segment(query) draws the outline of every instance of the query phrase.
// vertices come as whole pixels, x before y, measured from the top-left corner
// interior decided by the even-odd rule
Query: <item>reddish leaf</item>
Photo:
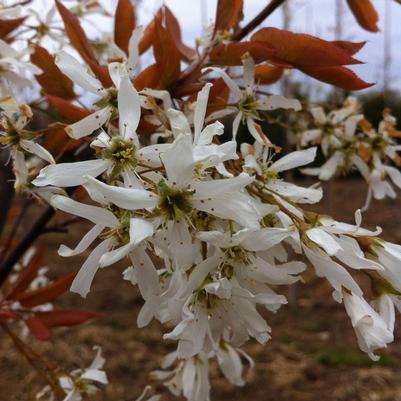
[[[62,18],[65,27],[65,31],[69,39],[71,44],[85,60],[87,59],[92,60],[96,62],[96,58],[93,50],[81,26],[78,18],[58,0],[56,0],[56,6]]]
[[[227,31],[237,26],[239,22],[243,16],[243,0],[218,0],[216,11],[215,24],[214,34],[218,31]]]
[[[263,28],[252,36],[251,40],[267,43],[276,50],[276,54],[271,60],[280,65],[291,65],[298,68],[302,66],[309,66],[324,67],[357,64],[361,62],[355,59],[343,48],[331,42],[306,34],[301,34],[275,28]]]
[[[72,272],[50,284],[48,286],[31,291],[20,294],[15,298],[17,300],[24,306],[29,308],[40,305],[44,303],[49,302],[57,298],[68,290],[76,274],[75,272]]]
[[[255,67],[255,80],[261,84],[272,84],[278,81],[282,76],[284,72],[284,69],[280,67],[263,63],[264,64],[260,64]]]
[[[87,311],[65,310],[61,310],[57,311],[37,312],[36,311],[35,316],[45,327],[49,328],[63,326],[72,326],[80,324],[92,319],[98,318],[100,315],[96,313]]]
[[[256,64],[274,57],[275,51],[269,44],[261,42],[240,42],[236,43],[223,44],[215,46],[210,53],[210,61],[215,64],[236,66],[234,65],[242,65],[242,56],[246,53],[250,53]]]
[[[304,67],[301,71],[321,81],[337,86],[346,90],[351,91],[360,90],[368,88],[374,85],[374,83],[368,83],[362,80],[352,71],[345,67],[338,66],[340,67]]]
[[[3,320],[14,319],[18,317],[13,311],[6,309],[0,309],[0,321]]]
[[[139,73],[134,82],[135,84],[136,89],[139,91],[145,88],[155,88],[157,87],[160,80],[160,75],[161,75],[159,67],[155,64],[152,64],[144,69],[141,73]]]
[[[42,266],[44,250],[39,248],[32,257],[27,266],[19,273],[17,281],[16,281],[6,299],[12,299],[18,294],[26,290],[30,284],[35,278],[39,269]]]
[[[39,319],[32,317],[25,320],[25,323],[30,331],[38,340],[43,341],[47,341],[49,338],[49,330]]]
[[[38,45],[35,45],[34,52],[31,56],[31,62],[39,67],[43,72],[42,74],[35,76],[45,93],[61,97],[67,99],[75,98],[75,94],[73,88],[73,82],[68,77],[64,75],[54,62],[54,58],[50,55],[46,49]]]
[[[213,83],[213,85],[210,90],[207,111],[207,115],[213,112],[223,108],[226,106],[229,95],[229,89],[222,78],[217,78]]]
[[[55,155],[60,156],[66,152],[74,150],[81,146],[82,142],[79,140],[74,140],[69,137],[65,131],[65,126],[58,124],[53,126],[49,126],[47,129],[42,132],[44,137],[43,145],[51,154]]]
[[[144,31],[143,35],[138,45],[138,50],[140,54],[142,54],[148,50],[152,45],[155,37],[155,28],[157,23],[161,25],[162,19],[162,8],[160,8],[153,19],[147,26]]]
[[[115,14],[114,35],[114,40],[118,47],[128,54],[128,48],[129,42],[132,32],[135,28],[135,15],[134,8],[132,4],[131,0],[119,0],[117,6]]]
[[[9,33],[10,33],[16,29],[24,22],[27,17],[19,17],[21,18],[11,19],[0,19],[0,39],[5,39]]]
[[[62,116],[66,118],[70,122],[72,123],[80,120],[91,114],[91,112],[81,107],[77,106],[70,102],[64,99],[54,96],[47,95],[50,105],[58,110]]]
[[[155,28],[155,38],[153,44],[153,50],[156,63],[160,73],[160,80],[158,84],[158,89],[167,89],[171,84],[177,80],[180,74],[180,57],[178,49],[172,37],[168,31],[157,22]]]
[[[183,59],[187,61],[193,59],[196,53],[195,50],[184,44],[182,40],[181,30],[178,21],[175,16],[169,8],[165,4],[164,9],[165,22],[166,28],[173,38],[180,52]]]
[[[344,50],[345,51],[349,54],[352,55],[356,54],[366,43],[367,42],[353,42],[337,40],[338,41],[334,41],[330,42],[333,43]]]
[[[103,87],[108,88],[112,86],[113,84],[109,74],[108,68],[109,67],[100,65],[96,62],[92,60],[88,59],[85,60],[94,74],[100,81],[102,83]]]
[[[368,31],[373,32],[378,32],[379,30],[377,25],[378,21],[378,15],[373,5],[370,0],[347,0],[349,6],[357,21],[361,27]]]

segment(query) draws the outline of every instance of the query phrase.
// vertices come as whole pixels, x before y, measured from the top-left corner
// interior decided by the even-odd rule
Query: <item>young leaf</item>
[[[372,32],[378,32],[379,30],[377,23],[378,23],[378,15],[376,10],[370,0],[347,0],[348,5],[350,8],[359,25],[366,30]]]
[[[338,40],[330,42],[341,48],[349,54],[352,55],[356,54],[366,43],[367,42],[353,42]]]
[[[68,101],[62,98],[55,96],[47,95],[50,105],[59,111],[61,115],[67,119],[71,123],[78,121],[88,116],[91,112]]]
[[[85,60],[87,59],[92,60],[96,62],[96,58],[93,50],[81,26],[78,18],[58,0],[56,0],[56,6],[61,16],[64,23],[66,33],[69,39],[71,44]]]
[[[30,331],[38,340],[43,341],[47,341],[49,338],[49,331],[47,327],[38,319],[34,317],[31,317],[27,319],[26,318],[25,323]]]
[[[301,34],[275,28],[263,28],[252,36],[251,40],[254,41],[266,43],[276,50],[276,53],[271,60],[280,65],[290,65],[298,68],[302,66],[319,67],[328,67],[355,64],[361,63],[352,57],[344,48],[339,46],[334,43],[306,34]]]
[[[145,88],[156,88],[160,80],[161,72],[157,64],[152,64],[147,67],[142,71],[141,71],[135,79],[134,83],[137,90],[139,91]]]
[[[218,0],[216,11],[215,23],[214,34],[219,31],[227,31],[231,29],[236,27],[243,16],[243,0]]]
[[[59,311],[36,312],[35,316],[45,327],[49,328],[63,326],[72,326],[80,324],[92,319],[98,318],[100,315],[96,313],[87,311],[65,310],[57,310]]]
[[[152,46],[155,36],[155,30],[156,24],[161,24],[163,15],[162,9],[161,7],[155,15],[152,21],[148,24],[144,30],[143,36],[142,37],[138,45],[138,48],[139,54],[143,54],[145,52]]]
[[[183,43],[181,33],[181,29],[179,23],[177,19],[170,9],[169,9],[166,4],[163,8],[164,12],[166,29],[170,33],[174,40],[179,50],[181,55],[184,60],[189,61],[194,58],[195,54],[196,54],[195,50],[191,48]]]
[[[265,63],[264,63],[257,65],[255,68],[255,81],[261,84],[272,84],[278,81],[282,76],[284,72],[283,68]]]
[[[24,22],[27,17],[19,17],[21,18],[9,19],[1,19],[0,22],[0,39],[6,39],[9,33],[10,33],[16,29]]]
[[[72,272],[48,285],[48,286],[31,291],[22,293],[15,297],[22,305],[29,308],[43,304],[51,301],[57,298],[68,290],[76,274],[75,272]]]
[[[117,46],[126,53],[128,53],[128,48],[129,42],[132,32],[135,28],[135,12],[131,0],[118,0],[117,6],[115,14],[114,33],[114,40]]]
[[[73,89],[73,82],[68,77],[64,75],[54,62],[54,57],[50,55],[46,49],[38,45],[35,44],[34,51],[31,55],[31,62],[39,67],[43,71],[41,75],[36,75],[36,79],[43,89],[45,93],[67,99],[72,99],[76,97]]]
[[[153,45],[154,55],[158,69],[159,67],[160,75],[160,81],[158,85],[158,89],[166,89],[177,80],[180,74],[180,57],[178,49],[171,35],[160,23],[156,22],[155,31],[155,39]]]
[[[359,78],[354,72],[349,69],[345,67],[340,66],[336,67],[308,67],[310,66],[300,69],[305,73],[319,80],[333,85],[344,89],[350,91],[360,90],[368,88],[374,85],[374,83],[368,83]]]
[[[230,66],[242,65],[242,57],[245,53],[249,53],[252,57],[256,64],[267,60],[273,57],[276,52],[269,44],[261,42],[239,42],[237,43],[222,44],[214,47],[211,51],[209,56],[212,63],[215,64]]]
[[[32,257],[27,266],[19,273],[18,278],[11,290],[5,299],[13,299],[17,294],[21,293],[27,289],[30,284],[35,278],[37,275],[37,273],[42,265],[44,250],[39,248]]]

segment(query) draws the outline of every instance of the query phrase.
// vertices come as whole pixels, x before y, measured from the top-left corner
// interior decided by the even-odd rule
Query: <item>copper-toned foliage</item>
[[[305,73],[319,80],[324,82],[344,89],[349,91],[353,91],[365,89],[370,87],[374,85],[374,83],[368,83],[359,78],[354,72],[347,68],[342,66],[335,67],[305,67],[300,70]]]
[[[38,45],[35,45],[34,50],[31,56],[31,62],[39,67],[43,71],[42,74],[36,76],[36,78],[45,93],[67,99],[72,99],[76,97],[73,89],[73,82],[65,75],[61,71],[54,62],[54,57],[50,55],[46,49]]]
[[[7,36],[16,29],[24,22],[27,17],[19,17],[21,18],[9,19],[1,19],[0,22],[0,39],[7,40]]]
[[[46,286],[35,290],[20,293],[14,297],[22,305],[29,308],[40,305],[44,303],[49,302],[57,298],[68,290],[76,274],[77,273],[73,272],[68,274]]]
[[[260,83],[261,84],[272,84],[278,81],[282,76],[284,72],[283,68],[265,63],[264,63],[257,65],[255,68],[255,81]]]
[[[243,0],[219,0],[217,4],[216,12],[214,34],[218,31],[224,31],[229,30],[236,27],[243,16]]]
[[[128,46],[131,35],[135,27],[135,12],[131,0],[119,0],[117,6],[115,14],[114,31],[114,38],[115,42],[124,52],[128,53]]]
[[[210,53],[210,61],[215,64],[231,66],[242,65],[242,56],[246,53],[250,54],[256,63],[259,63],[267,60],[273,57],[276,52],[274,48],[267,43],[246,41],[246,42],[223,44],[215,46]]]
[[[366,30],[372,32],[379,32],[378,24],[378,15],[376,10],[370,0],[346,0],[352,12],[360,26]]]
[[[54,310],[56,311],[38,312],[35,313],[35,317],[45,326],[49,328],[63,326],[72,326],[84,323],[89,320],[99,317],[100,315],[97,313],[87,311],[71,310]]]
[[[155,37],[153,45],[153,50],[156,63],[160,76],[160,80],[158,84],[158,89],[166,89],[177,80],[180,74],[180,53],[172,36],[160,23],[156,22],[155,29]]]
[[[182,40],[181,29],[179,23],[177,19],[170,9],[165,5],[163,6],[165,25],[167,30],[170,34],[174,40],[180,52],[181,56],[183,60],[189,61],[195,57],[196,53],[194,49],[184,44]]]
[[[251,40],[266,43],[276,50],[276,55],[271,59],[280,65],[288,65],[296,67],[303,66],[315,66],[324,67],[345,65],[360,64],[361,62],[355,59],[343,48],[332,42],[328,41],[306,34],[295,33],[288,31],[275,28],[263,28],[252,36]]]
[[[373,85],[362,80],[353,72],[343,66],[361,63],[352,56],[364,46],[364,42],[357,43],[344,41],[328,41],[306,34],[300,34],[274,28],[264,28],[256,32],[252,37],[252,41],[262,41],[267,43],[275,49],[276,54],[269,60],[278,66],[283,67],[290,68],[294,67],[311,76],[319,80],[342,88],[348,90],[359,90],[367,88]]]
[[[56,5],[64,23],[66,33],[69,39],[71,44],[78,52],[84,59],[89,59],[95,61],[97,61],[93,50],[83,30],[77,17],[69,10],[58,0],[56,0]]]

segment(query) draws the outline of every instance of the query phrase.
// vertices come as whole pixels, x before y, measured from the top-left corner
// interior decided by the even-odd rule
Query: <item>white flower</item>
[[[180,135],[161,157],[166,173],[165,179],[159,176],[158,189],[157,195],[147,191],[138,192],[136,189],[108,186],[95,179],[90,178],[87,185],[94,188],[102,194],[106,200],[122,208],[131,209],[136,208],[141,199],[146,201],[146,207],[153,209],[157,207],[160,214],[167,220],[179,220],[187,218],[190,211],[194,209],[207,213],[220,218],[232,220],[246,227],[259,227],[259,215],[253,206],[248,195],[243,192],[244,188],[251,183],[254,179],[246,174],[241,174],[235,178],[200,180],[193,174],[196,164],[193,155],[193,147],[191,135]],[[182,157],[177,157],[178,153]]]
[[[106,360],[102,356],[100,347],[94,347],[97,353],[94,359],[89,367],[85,369],[80,369],[72,371],[70,375],[62,375],[59,379],[60,386],[66,394],[66,396],[63,401],[80,401],[83,399],[82,395],[92,395],[97,392],[98,389],[94,383],[108,384],[108,380],[106,374],[102,368]]]
[[[375,349],[384,348],[393,341],[393,333],[388,328],[386,323],[374,309],[360,296],[344,291],[344,306],[350,318],[355,331],[360,349],[368,354],[371,359],[376,361],[380,358],[374,354]]]
[[[86,260],[72,283],[71,290],[85,297],[89,291],[92,280],[98,268],[108,266],[134,252],[139,244],[154,233],[153,225],[149,222],[143,219],[132,217],[130,213],[122,211],[118,217],[110,211],[101,207],[83,204],[64,196],[57,195],[52,197],[50,203],[56,208],[63,211],[86,219],[96,224],[82,239],[74,249],[70,249],[64,245],[60,245],[59,252],[60,256],[73,256],[81,253],[87,249],[98,237],[102,237],[102,233],[105,229],[109,229],[105,234],[101,243],[95,247]]]
[[[17,96],[18,92],[22,91],[24,88],[32,86],[32,74],[39,74],[43,71],[23,58],[29,54],[30,49],[23,51],[18,51],[4,41],[0,39],[0,97],[3,97],[7,95],[13,95]]]
[[[156,371],[152,372],[152,377],[159,380],[162,380],[164,385],[169,389],[171,393],[177,396],[181,394],[189,401],[210,401],[210,386],[208,374],[209,372],[209,365],[208,358],[203,352],[191,358],[184,360],[178,360],[178,364],[177,367],[169,371]],[[166,356],[162,367],[167,370],[177,359],[176,353],[171,353]]]
[[[247,54],[243,55],[244,79],[245,89],[241,89],[238,84],[221,69],[212,67],[207,68],[206,70],[211,70],[219,73],[231,92],[233,100],[234,106],[212,113],[208,118],[209,120],[221,118],[226,115],[236,112],[236,116],[233,122],[233,137],[235,138],[241,121],[245,123],[250,133],[257,142],[272,145],[270,141],[255,120],[262,120],[260,113],[281,108],[286,109],[292,109],[298,112],[302,108],[300,102],[295,99],[288,99],[280,95],[273,95],[266,97],[256,97],[257,87],[255,83],[255,65],[253,59]]]
[[[245,171],[253,171],[263,178],[263,184],[264,188],[271,192],[274,197],[279,200],[283,197],[297,203],[315,203],[321,200],[322,194],[322,189],[313,187],[307,188],[300,187],[294,184],[285,181],[279,178],[280,173],[311,163],[315,159],[316,153],[316,147],[310,148],[305,150],[292,152],[282,157],[273,163],[269,158],[270,148],[257,142],[253,146],[245,143],[241,144],[241,151],[245,161],[243,167]]]

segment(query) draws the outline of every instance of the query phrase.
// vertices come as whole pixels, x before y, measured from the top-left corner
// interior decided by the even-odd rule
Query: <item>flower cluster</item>
[[[395,118],[386,110],[377,131],[365,120],[355,99],[348,98],[341,109],[326,114],[322,108],[311,109],[315,127],[299,134],[299,149],[283,155],[263,123],[290,110],[295,121],[302,107],[300,101],[262,91],[260,85],[275,82],[291,67],[320,80],[353,90],[370,87],[345,66],[360,63],[353,56],[364,44],[341,41],[332,42],[275,28],[261,28],[243,41],[259,18],[240,29],[243,1],[218,1],[215,22],[194,50],[183,43],[179,23],[169,8],[163,4],[145,29],[137,25],[132,1],[117,1],[113,36],[95,26],[98,36],[89,40],[79,20],[88,15],[111,17],[99,2],[88,0],[65,4],[56,0],[54,6],[42,13],[17,7],[0,6],[2,29],[0,43],[0,142],[4,162],[15,172],[14,192],[39,198],[48,207],[14,249],[13,243],[19,219],[2,246],[0,316],[4,330],[29,359],[29,347],[7,327],[13,320],[21,323],[39,340],[48,340],[50,328],[80,324],[98,316],[90,312],[53,308],[52,302],[69,289],[85,298],[94,286],[98,270],[118,263],[126,265],[122,277],[136,287],[143,300],[136,324],[143,328],[156,318],[163,326],[163,338],[176,343],[176,350],[165,356],[161,368],[150,375],[161,382],[176,396],[182,395],[189,401],[210,400],[209,365],[214,360],[230,384],[241,386],[245,383],[244,364],[252,368],[255,362],[242,348],[251,339],[266,344],[273,336],[268,317],[287,303],[283,288],[303,280],[308,267],[332,286],[334,300],[345,305],[361,350],[377,361],[376,352],[394,340],[395,309],[401,310],[401,246],[384,241],[379,228],[373,231],[363,228],[360,209],[355,214],[355,224],[343,223],[310,210],[324,196],[318,183],[306,188],[287,181],[283,173],[299,168],[323,180],[357,169],[369,184],[368,200],[396,196],[390,181],[401,188],[401,173],[391,164],[400,165]],[[79,270],[50,282],[45,278],[40,259],[30,253],[22,258],[56,210],[69,213],[74,221],[86,220],[94,225],[73,248],[63,244],[57,249],[60,256],[88,255]],[[36,397],[79,401],[95,392],[98,384],[108,384],[99,347],[90,367],[69,372],[33,364],[49,384]],[[17,101],[34,76],[42,91],[30,105]],[[153,47],[154,64],[144,66],[140,56]],[[318,145],[327,160],[320,168],[309,167],[316,160]],[[371,31],[378,30],[374,18],[361,19]],[[364,275],[371,287],[364,291],[357,279]],[[237,134],[243,130],[250,134],[248,144]],[[20,257],[20,271],[7,276]],[[148,398],[148,386],[137,401]],[[159,401],[160,395],[153,395],[148,401]],[[351,6],[359,21],[361,12]]]
[[[271,337],[272,329],[261,313],[261,308],[274,313],[288,301],[278,288],[298,282],[309,261],[318,276],[327,279],[333,288],[333,298],[343,303],[355,329],[361,349],[375,359],[375,351],[393,340],[394,305],[399,306],[398,277],[395,266],[401,259],[400,247],[377,238],[381,230],[371,231],[361,228],[361,214],[356,212],[356,225],[350,225],[301,209],[303,203],[314,204],[322,198],[322,190],[316,186],[304,188],[285,181],[280,174],[284,171],[305,166],[315,159],[316,147],[293,152],[280,158],[266,135],[255,135],[255,142],[238,144],[235,139],[220,142],[224,127],[218,120],[205,125],[209,95],[212,85],[208,82],[199,92],[195,102],[179,109],[160,90],[137,92],[130,78],[130,69],[126,61],[110,63],[109,70],[115,86],[106,90],[69,55],[63,53],[58,56],[58,67],[81,86],[100,95],[94,104],[95,111],[84,119],[65,128],[73,139],[87,138],[94,159],[68,163],[48,164],[31,183],[54,194],[64,188],[82,186],[87,194],[87,203],[61,193],[49,197],[54,208],[88,220],[94,225],[73,250],[62,244],[58,253],[66,257],[80,254],[98,241],[72,283],[71,290],[86,297],[97,270],[127,259],[131,264],[124,272],[124,278],[138,287],[144,302],[137,318],[138,327],[144,327],[155,317],[167,327],[164,338],[177,341],[177,350],[166,357],[162,370],[154,372],[153,376],[163,381],[174,394],[182,394],[189,400],[209,400],[208,363],[214,357],[229,382],[236,385],[244,385],[242,360],[253,361],[239,348],[252,337],[264,345]],[[298,108],[296,101],[283,98],[258,100],[249,77],[249,84],[241,99],[253,97],[256,110],[267,104],[266,109],[275,107]],[[362,290],[351,274],[353,270],[363,271],[371,279],[376,295],[371,305],[364,299]],[[137,135],[137,128],[144,109],[156,128],[146,142]],[[236,120],[245,118],[250,132],[254,131],[254,112],[240,107]],[[239,87],[224,71],[218,70],[236,96],[241,94]],[[359,122],[344,111],[332,120]],[[135,31],[131,50],[135,55]],[[253,63],[247,58],[245,69]],[[325,137],[329,149],[333,142]],[[162,105],[151,115],[159,101]]]
[[[346,174],[353,170],[358,170],[369,186],[368,194],[364,209],[368,208],[372,197],[376,199],[382,199],[386,197],[395,198],[396,194],[391,183],[401,189],[401,174],[398,169],[401,164],[398,153],[401,149],[401,145],[395,140],[401,136],[401,132],[396,129],[396,120],[386,108],[383,113],[383,118],[376,131],[360,112],[360,106],[355,98],[350,97],[346,99],[342,108],[332,111],[326,115],[321,106],[310,110],[313,117],[314,128],[301,132],[298,137],[300,146],[320,145],[323,155],[328,159],[321,167],[304,169],[305,174],[318,175],[320,180],[328,180],[337,174]]]

